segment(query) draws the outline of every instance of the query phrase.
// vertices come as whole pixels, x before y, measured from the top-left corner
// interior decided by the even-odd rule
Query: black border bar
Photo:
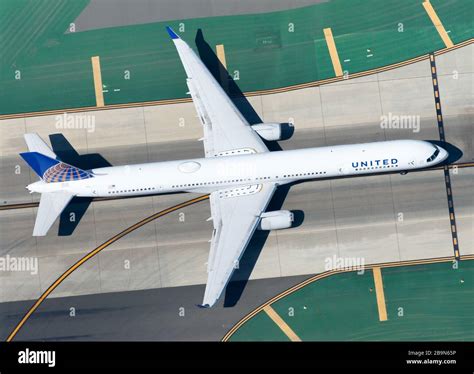
[[[295,372],[299,368],[322,369],[344,368],[351,369],[361,368],[365,369],[386,368],[420,371],[426,370],[432,372],[439,370],[453,372],[461,370],[472,373],[474,344],[462,342],[319,342],[293,343],[219,343],[215,342],[189,343],[129,342],[2,342],[0,346],[0,373],[5,374],[21,371],[29,371],[64,372],[72,370],[101,369],[133,369],[135,373],[140,369],[168,369],[189,368],[195,370],[205,370],[215,368],[223,369],[230,372],[236,369],[247,368],[287,368]],[[20,351],[55,351],[55,367],[50,367],[46,364],[18,363]],[[441,364],[432,360],[450,360]],[[408,362],[408,360],[421,360],[418,362]]]

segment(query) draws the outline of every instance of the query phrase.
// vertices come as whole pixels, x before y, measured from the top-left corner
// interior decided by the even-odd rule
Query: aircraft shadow
[[[96,168],[107,167],[112,166],[104,157],[97,153],[91,154],[79,155],[78,153],[64,136],[64,135],[59,133],[49,135],[50,140],[53,150],[62,161],[69,164],[77,167],[81,169],[87,170]]]
[[[99,154],[91,154],[79,155],[78,153],[64,136],[63,134],[51,134],[49,136],[52,148],[58,157],[64,162],[85,170],[103,167],[112,166],[104,157]],[[80,222],[88,208],[93,198],[89,197],[79,197],[75,196],[60,215],[60,219],[58,232],[58,236],[70,236],[74,231]]]

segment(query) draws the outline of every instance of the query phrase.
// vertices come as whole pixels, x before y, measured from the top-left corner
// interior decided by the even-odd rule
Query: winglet
[[[200,308],[206,309],[210,308],[210,305],[208,304],[198,304],[196,305]]]
[[[178,35],[174,32],[172,28],[168,26],[166,26],[166,29],[168,33],[172,40],[173,39],[180,39]]]

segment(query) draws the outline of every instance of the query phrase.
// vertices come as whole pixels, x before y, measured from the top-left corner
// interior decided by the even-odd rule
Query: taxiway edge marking
[[[458,261],[460,258],[460,252],[454,204],[453,192],[450,171],[450,165],[444,165],[443,168],[444,178],[448,207],[449,216],[451,228],[451,232],[454,255]],[[437,75],[437,71],[435,54],[431,53],[429,58],[431,69],[432,82],[434,95],[435,106],[440,142],[446,142],[444,124],[439,86],[439,80]]]
[[[422,4],[435,27],[444,43],[447,48],[450,48],[454,46],[453,42],[452,41],[446,31],[442,23],[432,5],[429,0],[425,0]]]
[[[98,107],[104,107],[103,86],[102,81],[100,61],[100,57],[98,56],[92,56],[91,59],[93,71],[94,89],[95,89],[96,105]]]
[[[380,321],[387,321],[387,314],[385,298],[382,275],[380,267],[375,267],[372,269],[373,273],[376,296],[378,312]]]
[[[342,67],[340,61],[331,28],[325,28],[323,30],[325,38],[330,55],[332,63],[336,77],[339,77],[343,75]]]

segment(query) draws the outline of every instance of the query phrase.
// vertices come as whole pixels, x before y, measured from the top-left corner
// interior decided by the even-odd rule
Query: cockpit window
[[[436,159],[437,156],[439,155],[440,151],[438,147],[436,147],[436,149],[434,153],[425,161],[430,162]]]

